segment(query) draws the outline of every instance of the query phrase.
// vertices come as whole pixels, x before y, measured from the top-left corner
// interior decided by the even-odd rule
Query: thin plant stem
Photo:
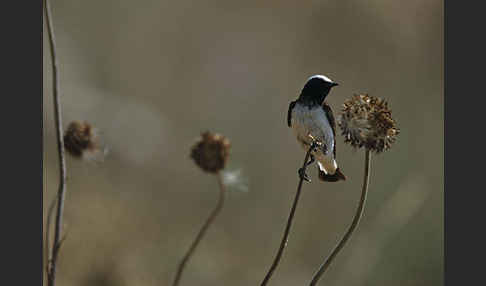
[[[320,267],[319,269],[314,275],[311,282],[310,281],[310,286],[315,286],[319,280],[328,268],[333,260],[344,246],[351,236],[358,225],[361,218],[363,214],[368,190],[369,183],[370,161],[370,150],[366,148],[365,155],[365,163],[364,176],[362,190],[360,199],[359,204],[352,222],[348,229],[342,238],[339,242],[335,247],[331,253]]]
[[[48,213],[46,222],[45,241],[44,250],[45,248],[45,260],[46,274],[48,274],[50,270],[51,254],[49,250],[49,246],[50,246],[49,240],[50,228],[52,220],[52,215],[56,205],[57,199],[57,195],[51,202],[48,209]]]
[[[180,262],[177,270],[175,278],[172,284],[174,286],[178,285],[182,276],[183,271],[188,261],[193,254],[198,245],[204,236],[206,232],[217,216],[220,212],[224,204],[224,200],[226,191],[220,171],[216,175],[220,191],[218,200],[216,205],[205,222],[194,240],[186,253]]]
[[[55,38],[53,28],[50,5],[48,0],[44,0],[44,7],[47,25],[48,36],[50,43],[50,48],[53,77],[53,88],[54,110],[55,125],[58,151],[58,155],[60,174],[55,222],[54,239],[51,252],[52,252],[50,266],[48,276],[48,286],[55,286],[56,265],[60,247],[62,227],[62,223],[64,204],[66,189],[66,167],[64,147],[62,122],[60,98],[60,89],[59,80],[58,61],[56,51]]]
[[[270,268],[261,284],[263,286],[267,284],[273,274],[279,263],[283,254],[285,247],[287,246],[288,238],[290,230],[294,216],[299,199],[301,192],[302,187],[304,178],[301,175],[299,182],[294,200],[292,206],[287,222],[284,233],[276,256]],[[311,154],[312,149],[314,149],[314,142],[310,147],[306,154],[303,166],[304,174],[307,167],[307,163]]]

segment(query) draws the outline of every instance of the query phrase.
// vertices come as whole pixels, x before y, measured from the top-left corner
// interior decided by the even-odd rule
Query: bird
[[[314,75],[308,78],[297,100],[290,102],[288,110],[287,119],[288,127],[292,128],[293,132],[301,146],[308,151],[312,144],[314,149],[310,154],[310,161],[306,163],[305,167],[299,169],[298,173],[301,179],[311,182],[308,176],[305,172],[306,167],[316,161],[318,166],[318,176],[321,181],[332,182],[337,182],[342,180],[346,180],[346,176],[342,173],[336,162],[336,122],[331,108],[325,101],[331,89],[339,84],[335,82],[323,75]]]

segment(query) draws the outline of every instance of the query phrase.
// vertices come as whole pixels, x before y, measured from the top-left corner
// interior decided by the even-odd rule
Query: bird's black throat
[[[309,107],[316,106],[321,106],[323,102],[327,96],[330,90],[330,87],[325,87],[314,85],[316,86],[310,86],[306,85],[303,89],[298,99],[299,103]]]

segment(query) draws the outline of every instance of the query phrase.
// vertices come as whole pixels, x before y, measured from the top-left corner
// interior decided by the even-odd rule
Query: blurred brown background
[[[228,171],[240,171],[241,183],[231,187],[223,210],[189,263],[181,285],[259,285],[276,253],[298,181],[297,170],[305,156],[285,122],[289,102],[297,97],[306,79],[313,74],[324,74],[341,84],[331,92],[328,101],[337,113],[342,103],[354,93],[365,92],[388,100],[401,131],[397,142],[390,151],[372,158],[371,186],[365,214],[358,230],[321,281],[321,285],[443,285],[443,242],[443,2],[438,0],[388,1],[219,1],[110,0],[96,1],[51,0],[61,71],[62,102],[65,128],[71,120],[87,120],[100,129],[109,152],[103,163],[83,162],[68,158],[68,189],[65,213],[65,230],[69,233],[61,252],[57,284],[65,286],[170,285],[178,262],[217,200],[216,178],[201,172],[188,157],[190,147],[201,131],[209,130],[225,134],[233,142]],[[342,183],[319,183],[315,166],[308,171],[314,182],[305,184],[287,249],[270,285],[306,285],[314,272],[351,222],[359,197],[362,178],[364,153],[353,151],[338,137],[338,162],[349,180]],[[58,189],[58,170],[52,104],[51,73],[47,36],[44,32],[44,210]]]

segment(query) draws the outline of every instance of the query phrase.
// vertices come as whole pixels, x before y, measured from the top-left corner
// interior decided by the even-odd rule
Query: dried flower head
[[[357,148],[364,147],[374,152],[379,153],[388,150],[395,141],[400,131],[397,127],[385,100],[364,94],[355,95],[344,103],[340,116],[339,125],[345,138],[345,142]]]
[[[201,134],[201,137],[191,149],[191,157],[200,168],[207,172],[216,173],[224,168],[227,160],[229,156],[229,152],[230,144],[229,140],[223,136],[219,134],[214,134],[207,131]]]
[[[100,151],[100,146],[96,130],[87,122],[74,121],[69,124],[67,129],[64,134],[64,146],[67,151],[74,157],[79,158],[83,157],[87,153],[93,154]]]

